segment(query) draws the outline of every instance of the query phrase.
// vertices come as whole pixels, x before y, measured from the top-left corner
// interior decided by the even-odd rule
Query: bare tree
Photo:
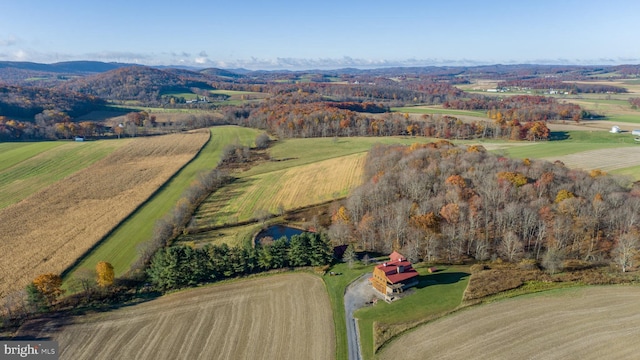
[[[619,237],[618,241],[613,251],[614,258],[617,264],[621,266],[622,272],[626,272],[628,268],[633,266],[633,259],[638,253],[640,243],[636,234],[625,233]]]
[[[554,246],[547,249],[546,253],[543,256],[541,264],[550,274],[555,274],[563,269],[563,263],[565,255],[563,251]]]
[[[337,221],[329,227],[328,232],[329,237],[333,240],[334,244],[346,244],[350,238],[351,230],[349,225],[341,221]]]
[[[269,146],[270,140],[269,136],[265,133],[264,132],[257,136],[255,140],[255,144],[256,148],[261,149],[265,149]]]
[[[522,255],[523,249],[523,244],[517,236],[514,231],[508,231],[503,237],[500,244],[499,250],[502,256],[503,256],[510,262],[517,260]]]

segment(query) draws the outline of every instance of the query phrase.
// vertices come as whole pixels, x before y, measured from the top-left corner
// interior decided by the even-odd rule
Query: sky
[[[46,63],[77,60],[90,60],[157,65],[179,65],[199,67],[244,68],[253,70],[363,68],[399,66],[515,64],[521,63],[595,65],[638,64],[640,60],[640,1],[626,0],[518,0],[506,1],[484,0],[430,0],[380,1],[376,0],[272,1],[213,0],[205,1],[127,0],[94,1],[58,0],[1,0],[0,5],[0,61],[24,61]]]

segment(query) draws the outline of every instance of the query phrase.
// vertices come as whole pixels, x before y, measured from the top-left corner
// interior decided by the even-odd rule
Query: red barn
[[[390,260],[381,264],[376,266],[373,271],[373,276],[369,279],[373,287],[379,292],[386,296],[401,292],[408,288],[418,284],[418,272],[413,268],[411,263],[402,255],[395,251],[389,256]]]

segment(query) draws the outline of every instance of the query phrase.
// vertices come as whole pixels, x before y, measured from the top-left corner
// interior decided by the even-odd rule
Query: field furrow
[[[123,219],[125,218],[161,186],[186,163],[191,160],[209,137],[209,132],[179,134],[150,138],[141,138],[129,142],[108,156],[17,203],[0,210],[0,297],[21,289],[38,275],[44,273],[60,273],[90,248]]]
[[[81,143],[70,142],[30,143],[24,145],[20,144],[5,153],[0,154],[0,194],[0,208],[4,208],[21,200],[67,176],[88,166],[103,158],[120,147],[125,145],[129,140],[123,141],[104,141]]]
[[[347,195],[348,191],[361,184],[365,157],[366,153],[359,153],[313,163],[265,173],[240,179],[233,184],[214,194],[199,209],[197,215],[198,222],[204,226],[209,225],[213,222],[219,224],[235,219],[242,221],[252,218],[257,210],[266,210],[272,213],[277,213],[278,207],[283,206],[285,210],[293,209],[324,202]]]
[[[329,300],[324,285],[318,277],[307,274],[283,274],[233,282],[189,290],[163,297],[146,303],[100,315],[73,319],[71,324],[60,327],[55,324],[56,320],[43,328],[53,329],[40,332],[39,336],[52,338],[59,342],[61,359],[251,359],[333,359],[335,354],[334,328]]]
[[[490,359],[620,359],[632,357],[637,349],[637,340],[640,336],[640,304],[637,300],[640,295],[640,288],[632,286],[617,286],[613,287],[594,287],[565,290],[512,299],[472,308],[436,321],[400,337],[382,351],[380,358],[385,359],[397,358],[399,352],[407,359],[422,359],[426,358],[449,359],[483,358]]]
[[[552,161],[559,160],[563,162],[568,167],[582,169],[586,170],[597,169],[608,171],[632,167],[640,165],[640,145],[636,147],[629,147],[605,149],[585,151],[579,153],[561,156],[544,158],[546,160]]]

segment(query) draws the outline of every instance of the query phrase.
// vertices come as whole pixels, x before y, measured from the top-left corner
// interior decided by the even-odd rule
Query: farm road
[[[348,347],[349,360],[360,360],[361,358],[359,336],[357,321],[353,316],[354,312],[358,309],[362,307],[368,302],[372,300],[376,295],[373,289],[369,284],[368,279],[373,275],[370,273],[366,273],[349,285],[345,291],[344,299],[346,318]]]

